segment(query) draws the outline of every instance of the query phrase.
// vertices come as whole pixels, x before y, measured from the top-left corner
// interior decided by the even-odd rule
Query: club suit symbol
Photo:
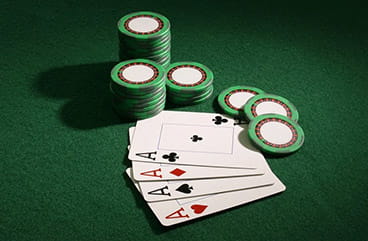
[[[198,136],[199,135],[194,135],[190,138],[193,142],[197,142],[203,140],[203,138]]]
[[[170,163],[171,162],[174,162],[180,157],[176,154],[178,153],[171,152],[171,153],[163,155],[162,157],[165,159],[168,159]]]
[[[227,119],[223,118],[220,116],[215,116],[215,118],[211,121],[215,121],[213,122],[217,125],[221,125],[222,123],[226,123],[229,121]]]

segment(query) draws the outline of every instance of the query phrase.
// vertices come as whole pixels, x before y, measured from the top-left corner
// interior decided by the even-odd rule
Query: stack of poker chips
[[[170,63],[171,36],[170,31],[170,23],[167,18],[160,14],[144,11],[129,14],[121,18],[118,22],[119,46],[119,55],[120,61],[139,58],[152,60],[160,64],[166,69]]]
[[[213,91],[213,82],[214,76],[212,71],[207,67],[202,64],[194,62],[178,62],[172,64],[168,67],[167,74],[166,86],[167,90],[167,99],[172,103],[178,105],[192,105],[200,103],[208,99],[212,95]]]
[[[125,119],[136,119],[136,120],[149,118],[154,116],[161,112],[165,108],[166,94],[165,80],[166,78],[164,68],[159,64],[153,61],[145,59],[135,59],[121,62],[114,66],[111,72],[111,78],[110,87],[113,97],[113,107],[119,116]]]

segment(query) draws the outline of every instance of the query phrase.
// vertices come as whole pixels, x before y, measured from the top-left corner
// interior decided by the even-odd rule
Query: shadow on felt
[[[44,72],[40,73],[34,84],[34,88],[42,95],[48,98],[57,99],[65,99],[67,102],[59,109],[58,113],[59,117],[64,124],[72,128],[85,130],[114,125],[122,123],[131,122],[131,120],[120,118],[114,111],[111,104],[111,95],[109,90],[110,72],[112,68],[116,63],[114,62],[104,62],[102,63],[86,64],[54,68]]]
[[[72,128],[86,130],[124,123],[133,122],[136,120],[127,119],[116,114],[112,107],[111,100],[111,95],[109,87],[110,77],[110,72],[116,62],[102,62],[104,63],[86,64],[56,68],[40,73],[33,86],[38,93],[48,98],[57,99],[65,99],[67,101],[58,112],[59,117],[64,124]],[[179,107],[167,101],[165,109],[173,109]]]

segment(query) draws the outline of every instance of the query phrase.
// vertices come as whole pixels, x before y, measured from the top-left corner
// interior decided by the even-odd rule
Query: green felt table
[[[0,144],[0,240],[8,241],[23,240],[273,240],[367,240],[368,177],[367,148],[368,39],[366,7],[358,2],[284,1],[253,1],[184,1],[114,0],[96,1],[78,0],[44,1],[7,0],[0,2],[0,75]],[[188,111],[217,112],[216,97],[225,87],[242,84],[259,87],[267,92],[287,97],[296,105],[300,114],[300,124],[305,132],[305,143],[300,151],[290,156],[277,158],[266,157],[272,169],[288,188],[284,193],[185,224],[168,228],[162,227],[123,172],[130,162],[126,159],[129,129],[135,123],[119,119],[112,110],[108,88],[109,74],[118,57],[117,21],[122,15],[139,10],[149,10],[161,13],[170,19],[172,26],[172,61],[197,61],[210,67],[215,75],[213,98],[199,105],[180,107],[170,105],[167,109]]]

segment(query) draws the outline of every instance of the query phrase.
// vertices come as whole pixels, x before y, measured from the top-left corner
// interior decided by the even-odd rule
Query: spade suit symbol
[[[183,184],[177,188],[176,191],[177,191],[187,194],[191,193],[191,190],[193,190],[193,187],[192,187],[187,184]]]

